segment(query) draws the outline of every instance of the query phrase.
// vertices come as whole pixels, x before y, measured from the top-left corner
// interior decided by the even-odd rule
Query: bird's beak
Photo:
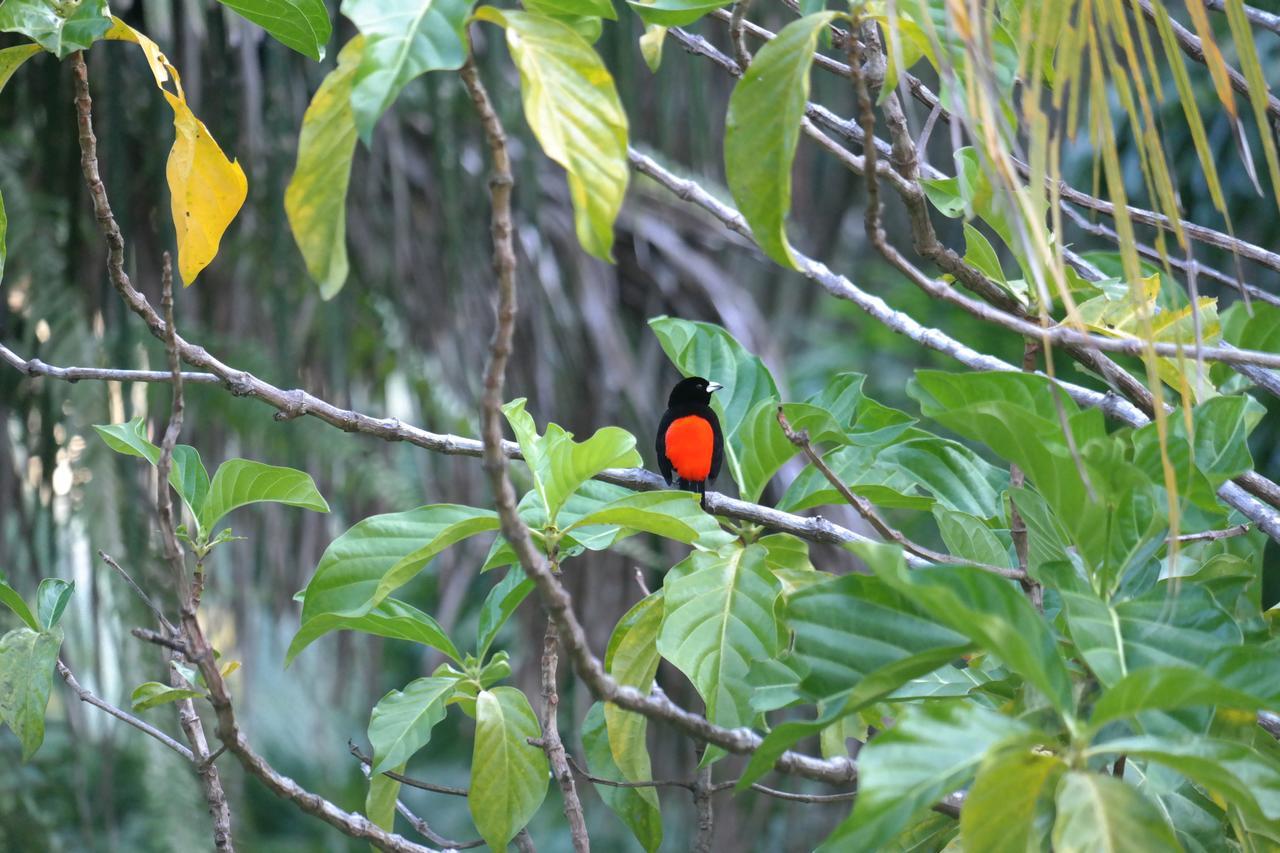
[[[707,389],[708,393],[713,393],[717,391],[722,390],[724,386],[718,383],[713,381],[708,383]]]

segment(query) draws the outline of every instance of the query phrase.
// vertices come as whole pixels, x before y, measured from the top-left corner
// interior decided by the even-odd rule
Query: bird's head
[[[672,407],[683,405],[709,405],[711,394],[723,388],[720,384],[697,376],[684,379],[675,385],[670,395],[668,405]]]

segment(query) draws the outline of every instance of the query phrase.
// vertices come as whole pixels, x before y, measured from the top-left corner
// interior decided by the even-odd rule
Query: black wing
[[[706,482],[709,486],[717,477],[720,471],[723,460],[724,438],[718,418],[712,408],[708,407],[701,413],[710,423],[713,430],[713,452],[710,470]]]
[[[655,446],[658,465],[666,483],[670,486],[673,482],[672,475],[672,466],[665,449],[665,438],[666,432],[674,418],[669,408],[664,414],[658,426]]]

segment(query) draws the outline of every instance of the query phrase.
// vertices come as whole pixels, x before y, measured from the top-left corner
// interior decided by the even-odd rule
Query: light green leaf
[[[998,256],[986,236],[969,222],[964,222],[964,231],[966,242],[966,253],[963,259],[975,267],[989,278],[1003,285],[1007,284]]]
[[[948,509],[940,505],[934,505],[933,514],[948,550],[952,555],[979,563],[1001,566],[1011,565],[1008,549],[980,519],[973,515]]]
[[[207,497],[210,479],[196,448],[185,445],[176,445],[173,450],[169,482],[183,500],[196,523],[200,527],[200,515]],[[110,425],[94,425],[95,430],[107,446],[118,453],[147,460],[154,468],[158,463],[163,450],[147,439],[143,418],[139,416],[123,423]]]
[[[1057,815],[1053,830],[1053,847],[1060,853],[1092,853],[1096,851],[1181,851],[1180,847],[1169,825],[1154,803],[1131,786],[1111,776],[1093,772],[1071,771],[1064,776],[1059,786],[1056,799]]]
[[[610,73],[589,43],[566,24],[540,15],[485,6],[476,11],[475,17],[506,28],[508,48],[520,73],[525,117],[547,156],[566,169],[579,242],[589,254],[612,262],[613,227],[629,181],[627,158],[628,123]]]
[[[39,632],[25,628],[17,628],[0,637],[0,722],[7,724],[22,744],[22,761],[28,761],[43,743],[45,726],[44,717],[51,689],[53,672],[63,638],[61,629]]]
[[[332,33],[332,27],[324,0],[218,0],[222,4],[261,27],[282,44],[302,54],[318,61],[324,58],[326,45]]]
[[[574,441],[572,435],[555,424],[548,424],[545,434],[539,442],[539,463],[535,474],[542,484],[549,521],[554,523],[562,507],[583,483],[607,468],[616,467],[634,467],[642,462],[635,448],[635,437],[619,427],[603,427],[583,442]]]
[[[471,8],[470,0],[343,0],[341,11],[364,36],[365,45],[350,97],[357,130],[362,140],[369,145],[376,121],[390,106],[408,82],[429,71],[458,69],[462,66],[467,54],[466,20]]]
[[[688,26],[718,8],[729,5],[732,0],[654,0],[650,2],[643,0],[627,0],[629,7],[648,25],[657,25],[665,28]]]
[[[273,502],[320,512],[329,512],[328,504],[318,492],[310,475],[292,468],[273,466],[245,459],[231,459],[220,465],[208,487],[208,496],[200,514],[203,530],[211,530],[228,513],[240,507],[257,502]]]
[[[974,783],[968,792],[960,817],[961,840],[967,849],[989,853],[1027,853],[1032,847],[1037,809],[1043,793],[1054,790],[1057,779],[1067,767],[1057,755],[1022,750],[995,751],[983,762]]]
[[[351,617],[322,613],[304,622],[292,640],[286,656],[286,666],[308,645],[322,635],[334,630],[352,630],[386,638],[404,640],[434,648],[460,664],[463,657],[453,642],[433,617],[402,601],[389,597],[361,616]]]
[[[726,175],[730,191],[764,253],[784,267],[795,268],[797,263],[785,233],[785,220],[791,205],[791,171],[809,93],[809,73],[819,36],[839,13],[819,12],[789,23],[758,51],[731,94],[726,121],[724,148]]]
[[[525,695],[513,687],[502,686],[480,692],[476,700],[476,728],[468,803],[473,820],[482,837],[495,850],[504,850],[507,843],[533,816],[545,796],[549,780],[549,769],[544,751],[527,743],[527,739],[541,737],[540,725]]]
[[[728,546],[719,553],[695,552],[685,562],[683,572],[671,571],[664,582],[665,614],[657,643],[659,653],[688,676],[705,702],[708,720],[729,728],[751,724],[754,714],[750,707],[751,687],[745,678],[753,661],[775,656],[779,648],[779,631],[774,608],[781,586],[764,564],[765,550],[757,545],[745,548]]]
[[[1061,715],[1069,717],[1073,710],[1070,679],[1055,638],[1040,615],[1013,582],[992,573],[971,567],[928,567],[908,572],[898,547],[878,544],[856,544],[848,547],[863,557],[879,577],[941,623],[994,654],[1010,669],[1038,688]]]
[[[661,845],[663,834],[658,798],[654,787],[622,788],[596,783],[596,791],[604,801],[624,823],[647,852],[654,853]],[[582,724],[582,743],[589,769],[594,776],[615,782],[634,781],[624,774],[616,762],[611,751],[611,739],[606,731],[605,716],[602,703],[597,702],[591,706]]]
[[[399,781],[382,773],[371,773],[369,777],[369,789],[366,796],[365,814],[373,823],[389,831],[394,831],[394,823],[396,811],[396,804],[401,785]],[[405,767],[401,765],[390,769],[397,773],[403,774]]]
[[[320,635],[342,625],[325,621],[320,629],[309,625],[313,620],[325,617],[357,618],[369,613],[395,589],[409,581],[437,554],[463,539],[498,527],[497,515],[492,511],[449,504],[434,504],[404,512],[373,516],[358,523],[329,545],[304,593],[301,629],[290,649],[290,658]]]
[[[57,578],[46,578],[41,581],[37,591],[37,610],[39,622],[39,629],[47,631],[57,626],[62,616],[74,590],[74,583]]]
[[[0,31],[20,33],[29,37],[46,50],[62,59],[75,51],[85,49],[104,36],[112,24],[106,0],[81,0],[77,3],[59,2],[52,0],[6,0],[0,7]]]
[[[640,600],[619,620],[610,637],[604,661],[606,670],[619,684],[636,688],[643,693],[649,693],[660,659],[657,642],[664,615],[664,593],[660,590]],[[603,710],[612,761],[622,775],[630,781],[644,781],[652,778],[651,762],[646,743],[647,718],[639,713],[624,710],[609,702]]]
[[[177,688],[158,682],[151,681],[142,684],[135,688],[131,695],[131,707],[133,711],[138,712],[156,707],[165,704],[187,699],[201,698],[205,695],[201,691],[182,688]]]
[[[405,763],[429,742],[433,727],[445,717],[446,701],[455,691],[456,679],[449,677],[427,677],[416,679],[408,684],[403,691],[392,690],[382,697],[373,709],[368,729],[368,737],[374,751],[372,773],[378,774]]]
[[[0,603],[4,604],[30,628],[35,631],[39,631],[41,627],[24,600],[17,592],[4,581],[0,580]]]
[[[973,775],[986,753],[999,744],[1029,737],[1030,729],[1020,721],[966,701],[941,701],[905,707],[893,726],[869,741],[859,753],[859,791],[852,814],[819,849],[828,853],[849,850],[876,850],[946,794],[961,788]]]
[[[339,52],[337,67],[325,77],[305,112],[299,138],[296,166],[285,192],[285,210],[293,236],[304,258],[309,274],[318,285],[322,299],[330,299],[341,290],[349,271],[346,243],[346,199],[357,136],[351,98],[355,74],[362,61],[364,48],[363,36],[355,36]]]
[[[651,533],[688,544],[697,544],[713,549],[729,543],[733,537],[721,528],[714,518],[701,509],[698,496],[687,492],[659,491],[629,494],[579,518],[563,529],[567,532],[593,525],[618,526],[628,531]]]
[[[775,473],[790,459],[801,451],[784,434],[777,419],[778,400],[770,398],[759,401],[747,414],[742,425],[735,431],[735,436],[742,446],[742,452],[738,455],[741,474],[740,495],[743,500],[757,502]],[[817,406],[805,403],[789,403],[782,407],[792,429],[797,432],[807,432],[812,443],[843,442],[845,437],[841,427],[827,411]]]
[[[639,46],[643,59],[651,72],[656,74],[660,67],[662,56],[662,49],[669,27],[651,24],[646,26],[644,34],[639,38]]]
[[[751,353],[725,330],[713,324],[660,316],[650,320],[649,324],[667,356],[684,377],[700,376],[721,384],[724,388],[712,395],[712,406],[719,416],[726,440],[725,455],[732,477],[740,486],[743,482],[742,461],[746,448],[739,433],[750,411],[763,400],[779,398],[778,389],[770,373],[759,358]]]
[[[482,660],[498,633],[518,606],[533,590],[535,586],[533,580],[528,578],[519,565],[513,565],[502,580],[492,588],[483,602],[478,620],[477,633],[476,656]]]
[[[1270,697],[1250,689],[1250,685],[1230,686],[1202,668],[1178,665],[1143,666],[1123,677],[1106,691],[1095,705],[1090,720],[1091,726],[1098,728],[1110,721],[1127,717],[1149,710],[1173,710],[1200,706],[1257,711],[1268,707],[1274,702],[1276,683],[1275,665],[1271,666]],[[1273,664],[1274,654],[1266,654],[1264,663]]]

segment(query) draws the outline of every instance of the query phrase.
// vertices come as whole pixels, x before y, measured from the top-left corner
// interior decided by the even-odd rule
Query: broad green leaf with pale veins
[[[448,677],[429,677],[417,679],[407,685],[403,691],[393,690],[382,697],[372,711],[368,732],[369,739],[374,751],[373,773],[379,774],[398,765],[402,765],[429,742],[433,727],[445,716],[445,701],[454,691],[456,679]]]
[[[505,27],[510,53],[520,72],[525,117],[547,156],[567,170],[578,238],[585,251],[599,258],[612,261],[613,225],[622,204],[629,177],[627,158],[628,123],[611,76],[594,49],[567,24],[539,15],[485,6],[476,11],[475,17]]]
[[[798,266],[786,236],[785,221],[791,202],[791,171],[810,88],[809,74],[819,35],[839,13],[821,12],[791,22],[758,51],[743,78],[736,84],[729,101],[724,144],[726,177],[731,192],[762,250],[777,263],[790,268]]]
[[[461,67],[467,55],[466,21],[471,7],[469,0],[344,0],[341,12],[352,21],[365,39],[363,56],[356,72],[350,97],[359,136],[368,144],[377,121],[408,82],[424,73],[435,70],[453,70]]]
[[[39,632],[26,628],[18,628],[0,637],[0,721],[8,725],[21,742],[23,761],[30,760],[44,740],[45,723],[44,718],[50,694],[54,667],[62,641],[62,631],[56,628],[51,631]]]
[[[468,803],[473,820],[481,835],[493,850],[505,850],[507,842],[531,819],[545,796],[549,780],[548,764],[543,750],[528,743],[527,739],[541,737],[540,725],[525,695],[514,687],[503,686],[480,692],[476,700],[476,728]]]
[[[285,193],[285,209],[295,241],[303,255],[309,273],[319,287],[322,299],[330,299],[341,290],[349,271],[346,243],[346,199],[356,141],[355,119],[351,99],[354,78],[363,56],[363,37],[357,35],[338,54],[338,66],[325,77],[305,113],[299,139],[297,164]]]
[[[45,49],[62,59],[77,50],[87,49],[92,43],[103,37],[111,25],[106,0],[81,0],[77,3],[48,0],[6,0],[0,7],[0,31],[20,33],[29,37]]]
[[[596,791],[604,801],[626,825],[648,853],[654,853],[661,845],[663,833],[657,795],[652,787],[616,787],[604,784],[596,784]],[[589,769],[595,777],[616,782],[631,781],[617,765],[612,754],[606,728],[602,702],[596,702],[589,710],[582,724],[582,742]]]
[[[982,764],[973,786],[969,790],[960,818],[961,838],[967,849],[989,853],[1027,853],[1033,835],[1037,810],[1042,797],[1052,793],[1054,784],[1067,765],[1057,756],[1024,750],[997,751]]]
[[[209,530],[228,513],[244,505],[259,502],[274,502],[320,512],[329,512],[328,504],[318,492],[310,475],[298,470],[242,459],[231,459],[220,465],[210,484],[206,501],[201,513],[202,529]]]
[[[1135,788],[1112,776],[1100,773],[1073,771],[1064,776],[1057,793],[1057,816],[1053,831],[1053,849],[1059,853],[1091,853],[1095,851],[1130,851],[1136,853],[1147,851],[1178,851],[1182,849],[1175,838],[1171,827],[1153,802]]]
[[[318,61],[324,58],[326,45],[333,31],[324,0],[218,0],[224,5],[261,27],[281,43],[300,53]]]
[[[360,616],[346,617],[335,614],[320,614],[306,621],[292,640],[286,658],[286,666],[303,649],[318,637],[333,630],[353,630],[387,638],[404,640],[428,646],[442,652],[458,663],[462,663],[462,656],[452,641],[433,617],[404,602],[394,598],[386,598],[370,611]]]

